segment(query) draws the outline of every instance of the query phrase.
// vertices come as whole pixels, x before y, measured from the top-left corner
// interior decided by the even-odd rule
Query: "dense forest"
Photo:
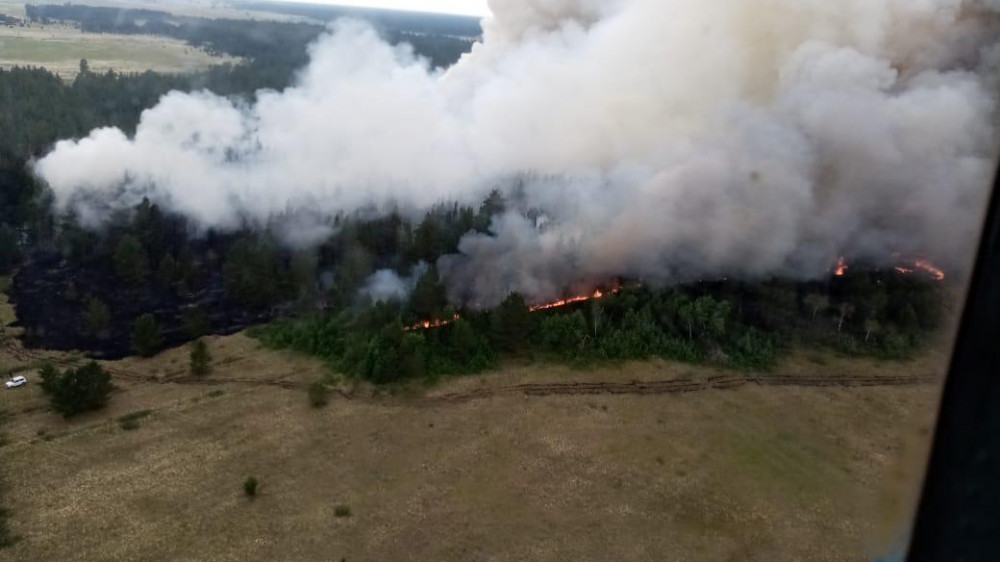
[[[0,198],[0,272],[16,272],[12,292],[27,344],[60,349],[83,349],[95,356],[149,355],[208,333],[227,333],[277,318],[254,332],[267,344],[324,357],[337,370],[378,383],[481,371],[506,358],[532,358],[580,363],[658,356],[746,369],[765,369],[792,345],[819,345],[850,353],[902,358],[920,346],[943,321],[943,288],[933,276],[853,265],[846,273],[818,283],[785,280],[711,281],[675,287],[651,287],[630,279],[601,280],[602,298],[539,311],[515,293],[494,310],[471,310],[449,302],[434,264],[440,256],[456,252],[462,236],[471,231],[488,233],[492,217],[504,211],[532,214],[518,200],[517,180],[501,186],[476,207],[444,201],[421,216],[352,214],[333,217],[334,232],[316,248],[291,251],[269,227],[249,224],[233,232],[205,231],[147,201],[111,219],[101,232],[82,229],[72,216],[54,216],[46,189],[31,176],[26,164],[61,138],[79,137],[96,127],[112,125],[132,134],[142,112],[168,91],[206,88],[223,95],[251,98],[259,88],[285,88],[304,59],[306,45],[323,28],[312,24],[182,19],[153,11],[46,5],[28,7],[32,21],[71,20],[87,31],[163,34],[244,58],[245,62],[187,75],[93,73],[82,60],[80,73],[71,84],[37,67],[0,70]],[[402,276],[422,271],[407,301],[374,302],[361,291],[374,272],[389,269]],[[445,65],[470,46],[467,40],[430,34],[416,50]],[[415,23],[402,20],[382,26],[408,41],[413,33],[467,34],[466,22]]]

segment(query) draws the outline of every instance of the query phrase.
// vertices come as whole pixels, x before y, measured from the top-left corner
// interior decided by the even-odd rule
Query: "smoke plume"
[[[465,235],[457,255],[443,257],[438,265],[455,301],[489,306],[514,289],[535,300],[551,298],[575,283],[597,283],[619,275],[663,284],[713,276],[822,275],[837,254],[885,262],[895,252],[929,255],[951,269],[963,267],[974,242],[996,154],[997,88],[1000,83],[1000,1],[982,0],[491,0],[483,41],[450,70],[433,71],[408,48],[388,46],[365,24],[341,20],[311,48],[311,61],[289,90],[260,93],[251,106],[207,93],[170,93],[144,115],[133,139],[114,128],[96,129],[86,138],[59,142],[51,153],[35,163],[35,172],[51,186],[60,210],[73,209],[85,224],[99,225],[109,211],[130,206],[146,197],[214,228],[234,227],[248,217],[261,221],[300,208],[322,217],[363,208],[424,208],[446,199],[475,204],[499,179],[527,171],[521,206],[544,211],[544,220],[529,220],[516,210],[494,218],[490,233]],[[306,231],[325,236],[322,223]]]

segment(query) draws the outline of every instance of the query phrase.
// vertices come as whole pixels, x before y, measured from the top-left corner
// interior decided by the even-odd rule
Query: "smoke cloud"
[[[447,72],[433,71],[406,47],[390,47],[361,22],[340,21],[311,48],[311,61],[289,90],[259,93],[257,103],[248,106],[207,93],[170,93],[144,115],[133,139],[112,128],[95,130],[84,139],[62,141],[33,168],[52,188],[60,210],[74,210],[83,222],[98,226],[110,210],[128,207],[147,197],[211,227],[226,228],[307,208],[321,223],[292,235],[297,244],[325,235],[322,218],[363,208],[421,209],[443,200],[477,203],[500,178],[527,171],[521,206],[544,210],[544,220],[529,220],[516,210],[494,218],[490,234],[467,234],[457,255],[443,257],[438,265],[454,301],[487,306],[516,289],[534,300],[549,299],[573,284],[599,283],[617,275],[667,283],[717,276],[822,275],[837,254],[886,262],[894,252],[926,254],[952,270],[963,268],[976,236],[997,148],[997,90],[1000,80],[1000,1],[990,0],[491,0],[483,41]]]
[[[391,269],[378,270],[367,279],[361,291],[361,295],[373,302],[390,302],[394,301],[406,302],[421,276],[428,270],[429,266],[423,261],[414,266],[406,277],[401,276]]]

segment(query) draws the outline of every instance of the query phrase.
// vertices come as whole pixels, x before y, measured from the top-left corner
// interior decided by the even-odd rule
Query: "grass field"
[[[0,391],[0,410],[9,411],[8,444],[0,450],[11,524],[20,541],[0,553],[0,560],[374,560],[762,560],[863,560],[898,537],[917,480],[938,390],[932,384],[862,389],[743,386],[739,388],[653,396],[616,395],[531,397],[507,394],[455,402],[442,397],[524,382],[696,379],[714,374],[686,365],[655,361],[580,372],[562,367],[512,366],[496,373],[388,394],[347,386],[322,410],[310,409],[302,387],[327,373],[324,365],[304,357],[261,349],[255,340],[239,335],[208,339],[215,370],[202,381],[186,377],[187,349],[170,350],[150,360],[130,359],[106,363],[119,387],[106,410],[66,421],[49,412],[37,383],[15,391]],[[929,357],[911,363],[867,364],[812,352],[784,362],[779,373],[812,372],[847,376],[938,371],[941,358]],[[261,480],[257,498],[245,498],[241,483],[251,475]]]
[[[72,27],[61,25],[33,26],[29,28],[0,26],[0,67],[25,66],[43,66],[71,81],[78,72],[80,59],[87,59],[92,72],[102,72],[112,69],[118,72],[141,72],[147,70],[176,73],[195,71],[218,63],[236,61],[231,57],[215,57],[202,50],[191,47],[180,41],[161,37],[85,33]]]

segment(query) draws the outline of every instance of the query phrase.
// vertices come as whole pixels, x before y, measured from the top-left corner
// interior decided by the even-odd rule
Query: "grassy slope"
[[[151,360],[127,359],[108,366],[126,373],[108,409],[67,423],[46,410],[37,386],[1,395],[0,408],[13,412],[2,471],[20,477],[7,495],[20,541],[0,559],[203,560],[463,560],[467,559],[580,560],[839,560],[859,558],[885,539],[908,501],[937,393],[933,386],[858,389],[753,387],[665,396],[498,397],[458,404],[432,403],[415,396],[335,398],[325,410],[310,410],[303,390],[248,384],[263,380],[307,383],[324,373],[324,366],[305,358],[259,349],[255,341],[241,335],[209,339],[217,370],[207,380],[244,382],[216,386],[161,383],[184,374],[186,350],[171,350]],[[516,367],[483,377],[446,382],[429,395],[525,380],[643,380],[705,375],[688,366],[657,362],[580,372],[562,368]],[[842,373],[857,362],[809,356],[787,362],[785,370]],[[940,367],[936,358],[887,366],[886,371],[925,372]],[[135,430],[125,432],[115,418],[144,408],[154,410]],[[260,496],[251,502],[242,496],[241,483],[248,474],[261,478]],[[338,504],[351,507],[352,517],[335,517]]]

